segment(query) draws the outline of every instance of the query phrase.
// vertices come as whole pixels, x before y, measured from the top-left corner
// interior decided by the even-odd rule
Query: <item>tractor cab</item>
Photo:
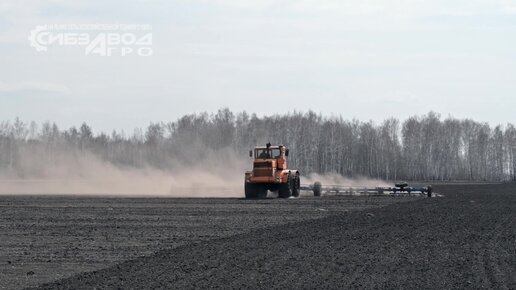
[[[282,169],[287,168],[286,160],[288,155],[288,150],[285,146],[281,145],[277,146],[273,146],[269,143],[264,147],[255,147],[254,152],[250,150],[250,157],[254,157],[253,168],[273,168]]]

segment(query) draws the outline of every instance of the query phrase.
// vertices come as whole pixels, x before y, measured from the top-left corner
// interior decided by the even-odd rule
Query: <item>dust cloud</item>
[[[15,174],[0,174],[0,194],[28,194],[77,195],[151,197],[231,197],[238,198],[244,196],[243,184],[244,180],[244,172],[250,168],[250,160],[228,150],[224,152],[208,153],[203,159],[188,165],[176,160],[171,169],[160,169],[153,167],[136,168],[119,166],[103,160],[93,154],[72,152],[66,153],[61,152],[58,156],[54,156],[53,162],[48,161],[48,156],[32,151],[24,153]],[[346,178],[338,174],[310,174],[300,180],[302,184],[312,184],[317,180],[325,186],[337,185],[341,186],[362,187],[391,186],[386,181],[367,178]]]
[[[368,187],[372,188],[377,187],[388,187],[393,185],[384,180],[379,179],[375,179],[364,177],[360,177],[348,178],[336,173],[321,174],[313,173],[308,175],[302,179],[302,183],[310,185],[317,181],[320,182],[324,186],[332,186],[332,185],[348,187]]]
[[[25,156],[21,166],[17,171],[23,174],[12,175],[4,174],[0,176],[0,194],[45,194],[68,195],[86,195],[150,197],[244,197],[243,189],[244,172],[248,166],[248,160],[223,156],[199,162],[203,165],[191,165],[175,164],[174,169],[166,170],[149,167],[144,168],[122,167],[103,161],[93,154],[60,154],[59,158],[51,164],[46,163],[37,156]]]

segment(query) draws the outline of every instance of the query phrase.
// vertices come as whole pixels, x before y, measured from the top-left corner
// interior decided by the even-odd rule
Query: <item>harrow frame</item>
[[[378,187],[356,186],[328,185],[323,185],[319,182],[315,182],[314,184],[301,184],[300,190],[309,191],[314,191],[314,196],[327,195],[377,195],[416,194],[425,195],[428,197],[432,197],[432,188],[430,185],[426,186],[409,186],[405,183],[396,184],[392,187]]]

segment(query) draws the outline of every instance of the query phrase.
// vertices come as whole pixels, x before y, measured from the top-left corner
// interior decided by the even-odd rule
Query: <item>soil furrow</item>
[[[510,235],[510,228],[516,212],[516,197],[513,186],[505,185],[488,187],[459,185],[441,187],[441,191],[446,194],[446,198],[427,199],[345,214],[340,213],[320,219],[293,224],[257,229],[252,232],[162,251],[149,256],[122,263],[117,266],[79,275],[49,284],[42,285],[42,289],[118,288],[159,288],[166,289],[233,288],[256,288],[260,289],[281,288],[295,289],[318,288],[373,288],[394,289],[477,288],[515,288],[512,278],[516,273],[515,260],[496,248],[510,249],[514,241],[502,237]],[[499,261],[506,261],[504,270],[498,266]],[[492,190],[486,195],[486,189]]]

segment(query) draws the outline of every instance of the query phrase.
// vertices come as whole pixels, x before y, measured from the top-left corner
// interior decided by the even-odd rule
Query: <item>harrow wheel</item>
[[[313,186],[313,190],[314,196],[318,197],[321,196],[322,192],[322,184],[319,182],[315,182]]]

